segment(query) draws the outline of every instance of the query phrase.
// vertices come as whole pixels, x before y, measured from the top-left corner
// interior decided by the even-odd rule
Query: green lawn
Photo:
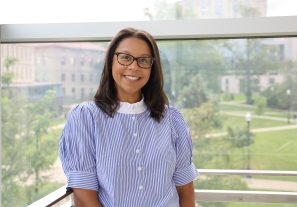
[[[272,204],[266,203],[268,204],[264,203],[266,204],[260,203],[227,203],[226,207],[297,207],[297,204]]]
[[[223,120],[223,128],[219,129],[213,129],[208,133],[212,133],[225,132],[227,131],[228,126],[233,128],[236,127],[246,127],[247,125],[247,121],[246,123],[245,117],[241,117],[235,116],[226,115],[222,114]],[[250,123],[250,125],[251,129],[260,128],[266,128],[270,127],[283,126],[287,125],[287,123],[283,121],[279,121],[271,120],[256,118],[252,118],[252,120]]]
[[[233,105],[225,104],[220,104],[219,107],[220,111],[247,111],[251,112],[254,111],[254,108],[246,107],[244,105],[242,106]]]
[[[293,129],[289,130],[255,133],[254,138],[255,142],[251,146],[250,151],[251,159],[250,164],[250,168],[256,170],[276,170],[293,171],[297,171],[297,129]],[[246,169],[247,164],[247,151],[242,151],[243,148],[239,149],[230,147],[226,149],[222,146],[226,145],[225,141],[220,138],[211,138],[209,145],[215,146],[214,151],[209,151],[208,154],[204,152],[200,153],[198,150],[194,149],[194,160],[195,162],[195,157],[199,156],[199,159],[204,156],[206,160],[209,154],[218,154],[217,159],[210,160],[203,168],[217,169],[217,166],[222,169],[222,166],[226,166],[223,168],[240,169]],[[263,176],[255,176],[255,178],[268,179],[273,179],[297,181],[297,177],[279,177],[271,176],[267,177]],[[223,164],[227,160],[223,158],[227,153],[231,157],[228,159],[231,164]],[[193,139],[193,143],[197,142]]]

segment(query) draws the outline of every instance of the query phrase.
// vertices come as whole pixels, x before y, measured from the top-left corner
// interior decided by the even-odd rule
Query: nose
[[[128,69],[133,70],[140,70],[140,67],[138,65],[137,60],[133,60],[132,64],[128,66]]]

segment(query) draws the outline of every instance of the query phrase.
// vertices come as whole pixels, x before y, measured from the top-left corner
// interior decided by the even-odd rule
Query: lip
[[[129,75],[123,75],[124,79],[128,81],[128,82],[135,83],[140,81],[141,77],[137,76]],[[125,76],[138,77],[140,78],[137,80],[132,80],[125,77]]]

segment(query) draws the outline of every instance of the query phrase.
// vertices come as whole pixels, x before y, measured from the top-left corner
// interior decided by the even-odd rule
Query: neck
[[[140,94],[138,95],[124,96],[118,95],[118,97],[119,101],[123,102],[127,102],[131,104],[141,101],[142,97],[142,95]]]

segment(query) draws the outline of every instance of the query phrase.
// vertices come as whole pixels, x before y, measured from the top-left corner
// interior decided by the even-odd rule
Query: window
[[[84,57],[81,57],[80,60],[80,65],[83,66],[84,64]]]
[[[61,81],[63,81],[64,83],[65,79],[65,74],[61,74]]]
[[[62,89],[63,93],[62,91],[64,97],[66,94],[66,89],[64,88]]]
[[[40,57],[37,56],[35,59],[36,61],[35,60],[36,65],[40,65]]]
[[[75,94],[75,88],[72,88],[72,94]]]
[[[93,59],[91,57],[89,60],[89,65],[90,67],[93,66]]]
[[[48,59],[49,58],[45,55],[43,55],[43,65],[47,65]]]
[[[61,56],[61,65],[65,65],[66,59],[66,57],[65,56]]]
[[[84,74],[81,74],[81,82],[84,82]]]
[[[72,74],[71,77],[72,82],[76,81],[75,80],[75,74]]]
[[[274,78],[270,78],[269,80],[269,84],[272,85],[274,85],[275,81],[275,79]]]

